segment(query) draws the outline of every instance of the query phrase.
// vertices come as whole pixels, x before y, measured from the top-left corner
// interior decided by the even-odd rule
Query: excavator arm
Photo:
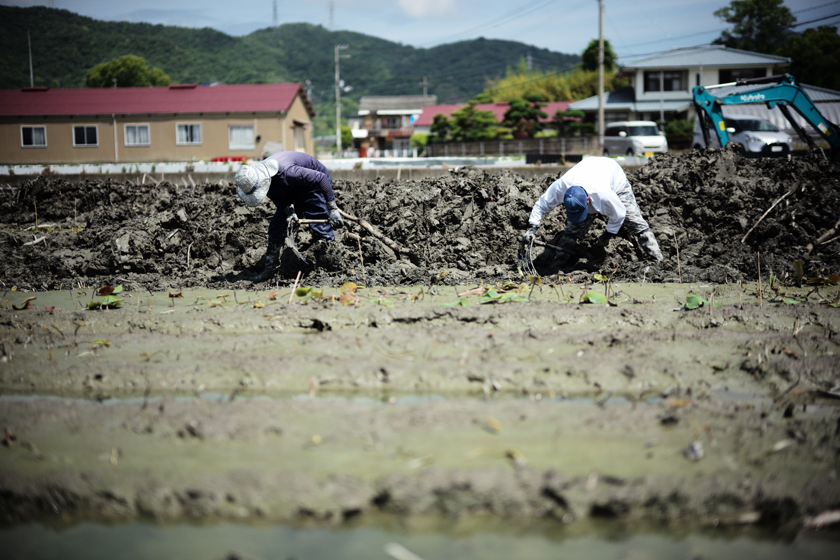
[[[819,134],[829,145],[835,153],[840,151],[840,131],[823,116],[790,74],[743,80],[710,86],[697,86],[693,88],[693,100],[706,145],[710,145],[710,136],[707,124],[711,125],[723,147],[730,141],[722,112],[722,105],[730,105],[756,103],[766,103],[768,108],[778,107],[799,135],[812,148],[816,147],[813,141],[796,122],[790,113],[790,108],[796,110]],[[726,87],[761,84],[774,83],[766,88],[757,89],[741,93],[734,93],[719,97],[714,96],[709,90]]]

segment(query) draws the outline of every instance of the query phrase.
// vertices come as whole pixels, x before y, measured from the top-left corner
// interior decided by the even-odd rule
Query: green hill
[[[62,88],[84,87],[86,71],[96,65],[127,54],[143,57],[149,66],[159,67],[176,83],[207,83],[218,82],[230,84],[292,82],[304,83],[321,116],[334,119],[334,44],[347,44],[350,57],[341,61],[341,79],[353,89],[343,95],[351,111],[362,95],[417,95],[422,93],[421,83],[426,76],[429,93],[437,95],[440,103],[460,103],[483,91],[488,80],[499,77],[529,54],[534,67],[546,71],[564,71],[579,63],[581,56],[558,53],[511,41],[477,39],[421,49],[350,31],[330,31],[321,26],[302,23],[285,24],[276,29],[262,29],[242,37],[233,37],[208,28],[198,29],[137,23],[99,21],[64,10],[39,7],[27,8],[0,6],[0,89],[14,89],[30,86],[27,28],[30,32],[35,85]]]

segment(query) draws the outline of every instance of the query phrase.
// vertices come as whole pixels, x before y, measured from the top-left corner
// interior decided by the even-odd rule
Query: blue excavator
[[[716,133],[721,146],[726,146],[730,141],[722,110],[722,105],[730,105],[756,103],[766,103],[768,108],[778,107],[800,137],[812,149],[819,149],[812,137],[808,135],[792,116],[791,107],[798,112],[819,134],[830,146],[832,158],[840,155],[840,128],[826,119],[790,74],[785,74],[760,78],[744,79],[722,84],[704,86],[700,85],[693,88],[693,100],[706,146],[710,146],[709,124]],[[763,88],[756,88],[717,97],[708,91],[728,87],[761,85],[759,84],[773,84]]]

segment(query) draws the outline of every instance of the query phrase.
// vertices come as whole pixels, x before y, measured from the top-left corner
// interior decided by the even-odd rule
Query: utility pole
[[[341,111],[340,98],[340,81],[339,58],[348,58],[350,55],[340,55],[340,50],[349,48],[349,45],[335,45],[335,86],[336,108],[336,158],[340,157],[342,147],[341,140],[341,128],[340,115]]]
[[[330,30],[333,31],[335,30],[334,23],[334,0],[330,0],[329,7],[329,18]]]
[[[27,28],[27,34],[29,53],[30,78],[30,87],[34,87],[34,78],[32,58],[30,32]]]
[[[274,35],[279,33],[278,21],[277,0],[273,0],[273,18],[272,25]]]
[[[427,78],[428,77],[424,76],[423,81],[418,84],[423,86],[423,98],[427,97],[427,93],[428,83]]]
[[[598,0],[599,8],[599,39],[598,62],[598,130],[599,136],[598,155],[603,155],[603,141],[605,132],[604,113],[604,50],[603,27],[603,0]]]

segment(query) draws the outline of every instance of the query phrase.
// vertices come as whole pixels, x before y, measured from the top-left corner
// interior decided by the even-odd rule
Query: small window
[[[611,126],[613,127],[607,127],[605,131],[605,136],[611,137],[618,136],[620,128],[616,126]]]
[[[73,145],[76,147],[93,147],[98,146],[98,133],[97,126],[94,125],[90,126],[73,126]]]
[[[234,150],[252,150],[255,146],[254,125],[229,125],[229,149]]]
[[[401,128],[402,122],[402,116],[386,116],[383,120],[383,128],[388,129],[397,129]]]
[[[177,124],[177,134],[176,143],[179,145],[198,145],[202,143],[201,138],[201,124]]]
[[[149,125],[145,124],[131,125],[126,124],[124,128],[124,142],[125,146],[149,146],[150,142]]]
[[[46,130],[44,126],[21,126],[21,143],[22,147],[46,147]]]
[[[685,82],[682,71],[668,71],[664,72],[654,71],[648,71],[644,73],[644,92],[656,92],[660,91],[660,77],[663,82],[662,91],[683,91]]]
[[[762,78],[766,76],[766,68],[743,68],[741,69],[723,69],[719,70],[719,83],[727,83],[739,80],[740,79],[747,79]]]

